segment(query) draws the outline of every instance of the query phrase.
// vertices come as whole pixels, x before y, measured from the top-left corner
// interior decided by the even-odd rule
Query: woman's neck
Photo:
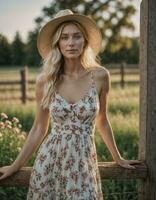
[[[64,74],[66,75],[70,75],[68,76],[73,75],[77,75],[82,72],[85,71],[84,67],[81,65],[83,64],[81,64],[79,59],[65,59],[64,62]]]

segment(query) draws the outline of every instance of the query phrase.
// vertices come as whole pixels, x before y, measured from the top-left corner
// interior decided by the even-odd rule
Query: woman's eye
[[[73,38],[78,39],[82,38],[81,37],[81,35],[76,35],[74,36],[73,37]],[[68,38],[68,36],[61,36],[62,41],[63,40],[67,40]]]
[[[78,39],[82,37],[80,35],[76,35],[78,36],[76,36],[74,37]]]
[[[65,40],[69,37],[64,36],[60,38]]]

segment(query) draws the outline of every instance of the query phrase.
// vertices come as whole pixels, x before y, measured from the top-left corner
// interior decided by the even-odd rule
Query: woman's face
[[[85,42],[84,36],[83,35],[79,28],[76,25],[72,24],[67,24],[63,29],[58,43],[59,45],[60,50],[62,54],[65,58],[77,58],[82,54]]]

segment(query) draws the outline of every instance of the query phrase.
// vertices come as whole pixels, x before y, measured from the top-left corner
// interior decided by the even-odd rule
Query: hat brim
[[[90,46],[93,50],[96,55],[99,53],[102,47],[102,37],[101,33],[96,24],[93,20],[88,17],[84,15],[76,14],[71,14],[67,15],[55,18],[50,21],[43,26],[40,31],[37,40],[37,47],[40,54],[42,58],[45,58],[48,54],[51,48],[52,37],[55,31],[60,24],[64,22],[73,20],[76,21],[84,27],[88,36],[88,41]]]

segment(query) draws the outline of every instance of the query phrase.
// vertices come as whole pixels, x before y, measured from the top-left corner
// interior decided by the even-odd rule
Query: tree
[[[38,28],[37,28],[33,31],[29,32],[28,37],[28,39],[26,47],[26,63],[29,65],[39,65],[40,63],[40,59],[41,57],[39,55],[36,44],[37,44],[37,40]]]
[[[50,18],[61,9],[66,9],[68,8],[76,12],[90,16],[96,21],[102,33],[103,37],[103,47],[104,45],[106,51],[111,52],[116,52],[125,47],[125,43],[121,43],[122,38],[122,34],[121,34],[123,29],[134,30],[134,25],[130,18],[135,12],[136,11],[133,5],[131,4],[132,0],[123,1],[119,0],[86,0],[66,0],[66,2],[63,1],[65,0],[58,0],[60,1],[53,0],[49,6],[45,7],[42,9],[43,13],[43,18],[39,16],[40,22],[41,23],[42,23],[47,19],[45,18]]]
[[[10,45],[6,37],[1,34],[0,35],[0,65],[10,65],[11,63],[11,52]]]
[[[19,32],[18,33],[17,31],[14,39],[11,45],[11,49],[12,53],[11,55],[12,59],[12,64],[16,65],[20,65],[24,64],[25,60],[25,44],[23,43],[20,35]]]
[[[122,37],[121,43],[125,43],[126,44],[121,46],[123,46],[120,50],[113,52],[111,52],[107,50],[106,49],[104,53],[101,57],[103,63],[116,63],[125,62],[131,64],[135,64],[139,62],[139,38],[134,38]]]

